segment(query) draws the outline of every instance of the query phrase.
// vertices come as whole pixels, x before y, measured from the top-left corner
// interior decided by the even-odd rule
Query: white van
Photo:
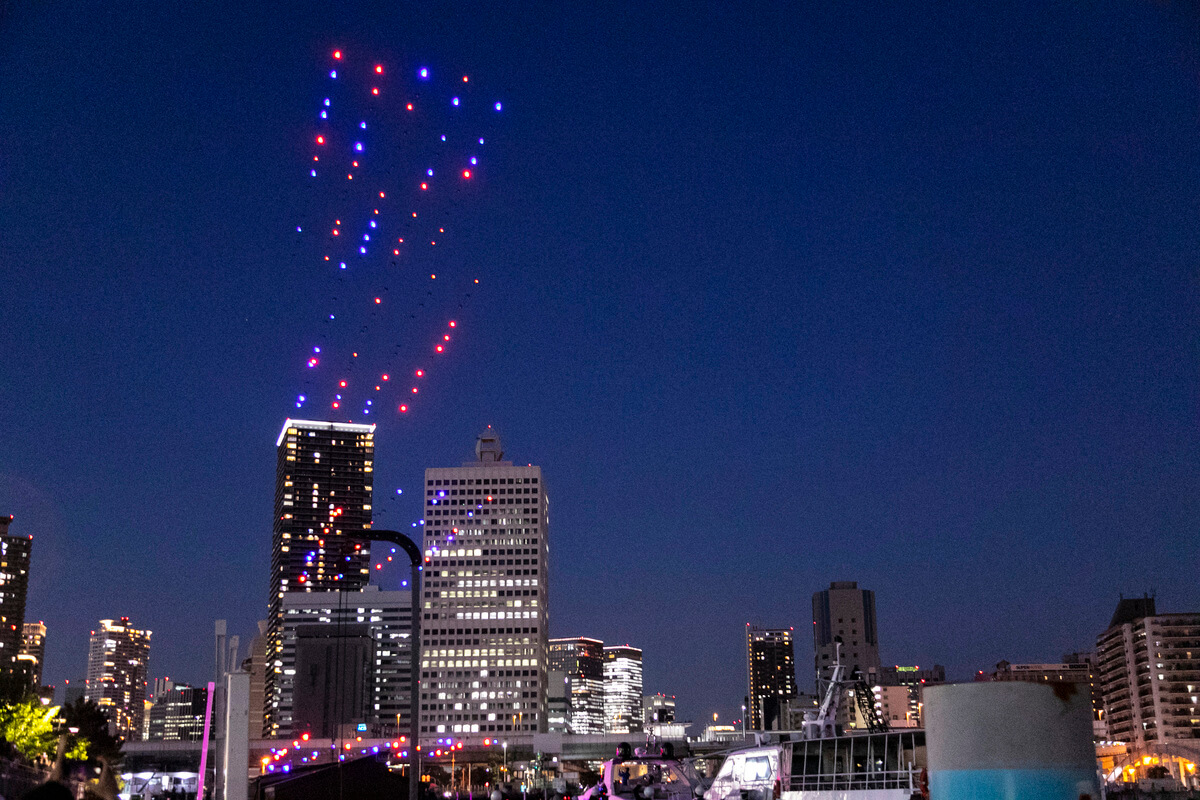
[[[705,793],[705,800],[779,800],[782,792],[782,777],[780,767],[783,750],[783,745],[767,745],[737,751],[728,755],[709,788]]]

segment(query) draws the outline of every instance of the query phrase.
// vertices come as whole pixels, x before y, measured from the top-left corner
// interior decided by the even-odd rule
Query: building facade
[[[272,548],[272,568],[268,618],[264,735],[281,736],[280,710],[283,663],[283,599],[291,592],[357,591],[369,583],[369,543],[355,537],[372,526],[374,425],[287,419],[277,439],[277,461]]]
[[[829,678],[836,656],[837,642],[841,642],[841,663],[847,667],[847,677],[858,671],[865,677],[871,668],[880,667],[874,591],[859,589],[856,582],[833,582],[828,589],[814,593],[812,600],[813,616],[815,671],[821,681]]]
[[[18,658],[23,642],[23,631],[31,551],[32,537],[10,535],[9,528],[14,518],[10,515],[0,518],[0,675],[15,676],[23,675],[23,668]]]
[[[151,631],[136,629],[130,625],[128,616],[118,620],[102,619],[98,628],[91,632],[84,697],[97,703],[109,718],[110,728],[114,734],[130,741],[140,738],[144,724],[148,654],[150,647]]]
[[[424,544],[425,574],[422,596],[421,728],[424,735],[547,731],[549,504],[540,467],[504,461],[500,438],[490,428],[477,438],[475,459],[460,467],[426,469]]]
[[[746,632],[748,691],[747,728],[755,730],[776,730],[786,728],[788,702],[797,696],[795,672],[793,632],[791,628],[769,629],[747,624]]]
[[[207,688],[174,683],[168,679],[155,680],[155,689],[145,726],[145,739],[152,741],[202,741],[207,703]]]
[[[549,668],[554,671],[562,672],[566,703],[566,731],[575,734],[599,734],[605,731],[604,690],[604,646],[602,641],[584,637],[549,639]]]
[[[1200,738],[1200,619],[1200,613],[1157,614],[1154,597],[1120,599],[1108,629],[1097,639],[1097,668],[1101,685],[1109,739],[1141,747]]]
[[[23,670],[29,677],[31,684],[36,687],[41,685],[44,660],[45,639],[47,630],[43,621],[23,623],[22,632],[22,642],[18,656]]]
[[[293,592],[284,597],[278,717],[280,735],[286,737],[308,732],[316,736],[337,735],[341,726],[365,724],[373,735],[384,736],[403,734],[409,730],[411,649],[411,596],[409,591],[383,591],[371,584],[356,592]]]
[[[923,668],[918,665],[908,666],[882,666],[868,672],[867,681],[873,688],[903,687],[906,691],[908,699],[908,711],[904,719],[915,721],[915,727],[923,727],[923,691],[928,686],[946,683],[945,667],[941,665]],[[898,703],[894,698],[894,693],[889,693],[887,700],[889,713],[894,709],[898,709]]]
[[[652,695],[644,695],[642,699],[642,718],[647,732],[651,732],[651,726],[668,724],[676,722],[676,706],[675,697],[659,693]]]
[[[606,733],[637,733],[643,730],[642,708],[643,688],[642,649],[626,646],[604,646],[604,701]]]

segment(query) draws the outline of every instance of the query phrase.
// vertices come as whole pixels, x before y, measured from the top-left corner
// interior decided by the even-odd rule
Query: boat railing
[[[791,791],[829,791],[887,789],[907,789],[915,791],[919,785],[919,770],[911,769],[903,769],[894,771],[827,773],[806,775],[795,775],[790,778],[789,787]]]

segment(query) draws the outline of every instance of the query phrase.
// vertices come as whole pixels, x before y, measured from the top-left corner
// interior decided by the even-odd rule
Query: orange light
[[[382,74],[383,70],[382,66],[380,65],[376,65],[375,70],[376,74]]]
[[[339,386],[343,388],[344,388],[348,385],[347,384],[345,380],[341,381],[340,380]]]
[[[408,103],[407,105],[407,109],[408,111],[412,111],[413,109],[413,105],[412,103]]]
[[[308,741],[310,737],[309,733],[304,733],[301,738],[304,741]]]
[[[389,380],[389,375],[387,374],[383,374],[382,376],[382,380],[386,381]]]
[[[339,61],[342,57],[342,52],[339,50],[335,50],[333,53],[333,57]]]
[[[375,301],[376,304],[381,304],[381,298],[376,297],[374,301]]]
[[[462,174],[464,179],[470,179],[471,177],[471,171],[469,170],[464,170]]]
[[[423,181],[420,185],[421,190],[427,190],[428,188],[428,184],[424,182]]]
[[[384,198],[385,196],[385,194],[382,190],[379,194],[380,198]]]
[[[408,407],[405,405],[400,405],[399,407],[399,411],[403,413],[408,411]]]
[[[419,369],[415,373],[417,377],[423,377],[424,375],[424,371]]]
[[[450,321],[449,322],[449,327],[454,328],[452,327],[456,327],[456,321],[452,320]]]
[[[379,89],[377,88],[372,88],[372,94],[377,96],[378,94],[379,96]]]
[[[463,75],[463,81],[464,83],[468,82],[468,76]]]
[[[450,340],[450,336],[447,334],[443,337],[445,341],[449,341]]]
[[[418,389],[417,387],[413,387],[411,392],[415,394],[418,393]]]
[[[318,136],[316,139],[316,143],[322,145],[326,142],[323,136]]]

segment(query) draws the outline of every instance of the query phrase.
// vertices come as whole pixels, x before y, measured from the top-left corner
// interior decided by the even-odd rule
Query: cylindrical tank
[[[926,687],[924,697],[930,800],[1100,800],[1092,732],[1092,707],[1088,685],[1066,683],[982,682]]]

